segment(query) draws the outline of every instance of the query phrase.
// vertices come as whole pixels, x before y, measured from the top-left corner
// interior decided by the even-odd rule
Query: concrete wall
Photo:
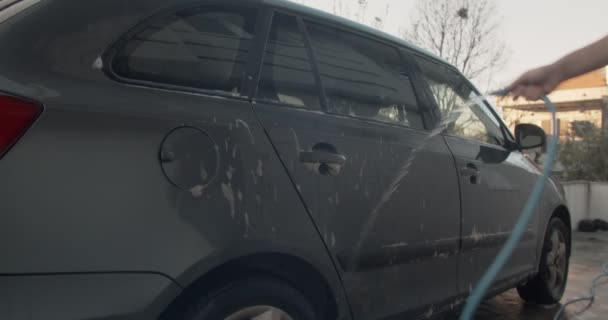
[[[574,181],[572,182],[563,182],[566,197],[572,218],[573,226],[575,229],[577,226],[579,221],[583,219],[602,219],[608,221],[608,183],[604,182]]]
[[[593,219],[599,218],[608,221],[608,183],[595,183],[591,186],[590,209],[590,217]]]

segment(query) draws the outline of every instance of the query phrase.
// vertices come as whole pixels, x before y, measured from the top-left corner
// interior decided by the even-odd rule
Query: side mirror
[[[521,149],[531,149],[543,146],[546,144],[547,139],[546,134],[543,129],[535,125],[529,124],[518,124],[515,128],[515,137],[517,143]]]

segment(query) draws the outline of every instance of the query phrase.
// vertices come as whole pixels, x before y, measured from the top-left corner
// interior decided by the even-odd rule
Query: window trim
[[[35,5],[39,4],[43,0],[0,0],[0,23],[4,23],[15,16]]]
[[[191,4],[174,6],[166,8],[135,23],[105,50],[102,56],[103,65],[102,70],[108,77],[120,83],[154,89],[158,89],[176,92],[192,93],[205,95],[211,97],[218,97],[242,101],[250,101],[251,98],[249,92],[250,65],[254,62],[254,52],[259,37],[258,33],[254,34],[253,38],[245,66],[245,74],[241,82],[241,91],[238,96],[225,91],[207,89],[147,80],[125,77],[116,73],[113,67],[114,60],[119,52],[122,50],[131,39],[145,29],[150,22],[168,15],[176,13],[184,10],[218,6],[240,8],[246,8],[253,9],[255,13],[255,30],[258,31],[258,26],[263,22],[265,10],[262,6],[252,3],[241,3],[236,0],[220,1],[222,0],[212,0],[202,4]]]
[[[289,11],[280,10],[270,7],[263,7],[262,10],[266,13],[263,20],[264,27],[262,28],[263,36],[255,47],[255,61],[254,65],[255,71],[250,75],[253,79],[252,84],[252,88],[250,92],[250,101],[256,103],[261,103],[276,106],[291,108],[299,110],[319,111],[326,112],[326,99],[323,88],[320,81],[320,76],[318,72],[318,67],[310,45],[308,34],[301,23],[301,17]],[[298,28],[301,33],[306,52],[311,65],[311,69],[317,90],[320,105],[318,109],[304,106],[299,106],[291,104],[257,98],[261,77],[262,69],[264,65],[264,59],[266,55],[266,50],[276,13],[293,17],[296,21]]]
[[[431,125],[436,123],[440,114],[439,110],[434,107],[434,99],[429,93],[425,86],[424,80],[421,77],[420,67],[416,63],[414,57],[416,53],[404,47],[399,47],[398,51],[405,66],[410,74],[414,91],[421,113],[425,130],[426,131],[430,132],[435,128]]]
[[[256,98],[259,87],[260,77],[262,72],[263,64],[267,43],[269,39],[273,21],[274,19],[274,11],[267,7],[261,7],[260,9],[262,20],[257,22],[256,30],[258,38],[253,47],[251,54],[251,61],[248,65],[247,74],[248,85],[247,92],[249,101],[254,102]]]
[[[334,113],[323,112],[324,116],[329,116],[347,119],[353,121],[357,121],[369,123],[372,123],[376,125],[380,125],[387,126],[395,128],[415,131],[420,132],[428,135],[430,131],[425,128],[418,128],[410,126],[407,126],[397,123],[386,122],[374,119],[359,117],[357,117],[346,115]],[[310,111],[309,109],[297,108],[295,109],[301,110],[305,110]]]
[[[321,108],[323,112],[328,113],[329,109],[329,104],[326,93],[320,73],[319,64],[313,50],[308,29],[304,20],[301,16],[297,16],[297,23],[300,30],[304,38],[304,42],[306,47],[307,53],[311,62],[312,70],[320,97]]]

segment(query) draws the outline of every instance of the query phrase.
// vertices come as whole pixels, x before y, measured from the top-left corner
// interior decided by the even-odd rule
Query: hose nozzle
[[[490,91],[490,95],[494,96],[503,97],[509,94],[509,91],[506,89],[502,89],[498,90],[495,91],[491,92]]]

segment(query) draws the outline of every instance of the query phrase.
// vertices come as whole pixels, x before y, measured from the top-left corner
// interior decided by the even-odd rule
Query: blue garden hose
[[[538,178],[534,187],[510,236],[495,259],[479,281],[467,301],[460,317],[461,320],[471,320],[476,310],[499,273],[503,268],[521,239],[541,199],[545,186],[547,177],[550,176],[556,158],[557,146],[558,141],[555,130],[556,126],[553,124],[553,134],[548,143],[547,156],[545,160],[543,171],[543,175]],[[556,124],[556,108],[546,95],[542,97],[546,105],[547,109],[551,112],[553,123]],[[507,92],[497,92],[496,95],[505,95]]]
[[[561,319],[562,315],[565,313],[566,307],[572,304],[583,301],[588,301],[587,306],[581,311],[579,311],[579,314],[590,308],[595,300],[596,296],[596,289],[600,283],[598,282],[604,278],[608,278],[608,262],[602,266],[602,273],[594,278],[591,286],[589,295],[573,299],[563,304],[555,315],[553,319],[557,320]]]

